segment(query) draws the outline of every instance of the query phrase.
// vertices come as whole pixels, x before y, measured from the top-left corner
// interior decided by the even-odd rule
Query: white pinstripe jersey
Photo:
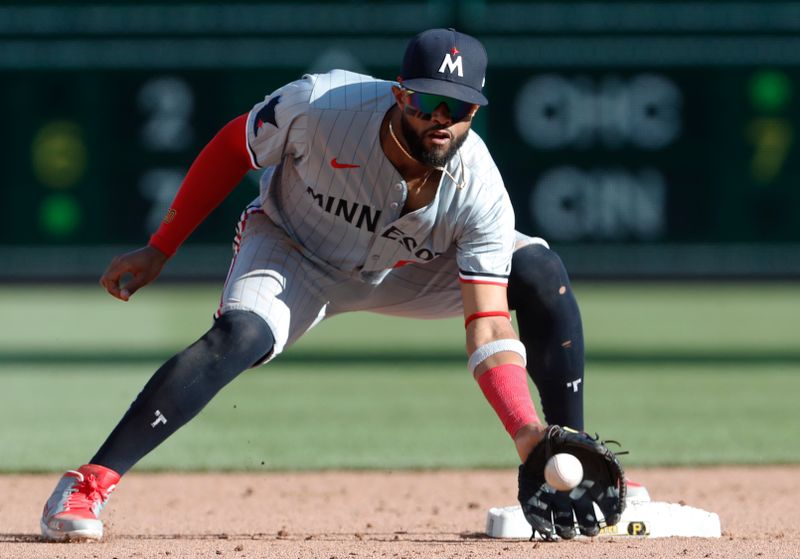
[[[401,215],[407,194],[406,183],[382,150],[378,136],[383,118],[394,103],[390,82],[336,69],[328,74],[308,75],[275,91],[252,109],[248,117],[247,142],[254,167],[267,168],[261,179],[261,204],[267,216],[287,232],[309,259],[376,284],[394,267],[410,262],[428,262],[454,245],[461,281],[507,284],[515,238],[513,210],[499,172],[483,141],[472,130],[458,153],[449,161],[433,202],[424,208]]]

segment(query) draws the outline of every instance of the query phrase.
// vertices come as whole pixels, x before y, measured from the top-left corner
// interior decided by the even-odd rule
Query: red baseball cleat
[[[97,518],[120,479],[120,475],[114,471],[99,465],[87,464],[76,470],[66,472],[59,481],[51,496],[45,504],[40,524],[42,534],[45,539],[59,541],[68,540],[101,539],[103,535],[103,523]]]

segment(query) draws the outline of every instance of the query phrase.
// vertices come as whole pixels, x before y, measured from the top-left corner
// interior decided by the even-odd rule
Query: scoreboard
[[[452,26],[481,38],[490,56],[485,92],[491,103],[480,112],[473,127],[484,137],[503,175],[514,204],[519,230],[546,238],[563,255],[573,275],[629,277],[792,277],[800,274],[800,165],[799,161],[800,3],[788,2],[462,2],[365,3],[361,2],[242,2],[231,5],[208,2],[151,4],[48,2],[0,6],[0,166],[0,277],[91,273],[109,251],[143,244],[159,223],[195,155],[219,128],[280,86],[307,73],[339,67],[389,79],[396,77],[407,38],[426,27]],[[202,254],[228,245],[239,212],[257,193],[257,175],[253,172],[186,244]],[[29,254],[53,254],[54,248],[90,270],[34,268]]]

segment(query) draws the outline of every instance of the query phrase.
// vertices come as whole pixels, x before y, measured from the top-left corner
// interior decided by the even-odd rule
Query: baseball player
[[[512,439],[522,462],[555,445],[554,425],[583,429],[583,343],[579,313],[562,263],[543,241],[515,233],[513,212],[503,181],[483,141],[470,129],[472,117],[487,101],[482,92],[488,58],[480,41],[451,29],[422,31],[409,42],[397,83],[339,70],[304,77],[277,90],[223,128],[196,158],[163,222],[145,247],[114,258],[100,281],[110,294],[124,301],[153,280],[195,227],[231,192],[250,169],[263,169],[259,197],[244,210],[234,240],[234,254],[213,325],[199,340],[166,362],[153,376],[90,462],[63,475],[44,508],[40,526],[45,539],[102,538],[103,527],[98,515],[123,474],[200,411],[220,389],[246,369],[273,360],[323,319],[345,312],[362,311],[429,319],[464,314],[468,367]],[[534,522],[546,522],[536,529],[571,538],[575,533],[572,521],[552,521],[557,507],[536,492]],[[538,419],[527,385],[526,362],[539,391],[548,428]],[[612,523],[619,498],[618,480],[598,481],[614,505],[602,505]],[[540,489],[538,464],[530,476],[520,474],[520,499]],[[580,530],[593,535],[599,529],[593,514],[586,511]],[[518,339],[510,320],[509,308],[516,309],[522,340]]]

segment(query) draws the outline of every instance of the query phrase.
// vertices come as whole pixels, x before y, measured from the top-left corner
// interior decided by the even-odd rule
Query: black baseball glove
[[[557,535],[565,540],[577,536],[576,524],[581,533],[588,536],[596,536],[601,529],[592,502],[597,504],[604,518],[603,526],[614,526],[620,519],[625,506],[626,486],[623,468],[614,453],[597,437],[553,425],[548,428],[544,438],[533,450],[525,462],[520,466],[518,479],[519,487],[518,498],[526,519],[543,538],[551,541]],[[583,466],[584,476],[580,484],[569,492],[555,490],[546,483],[544,476],[545,464],[551,456],[559,453],[568,453],[577,457]]]

